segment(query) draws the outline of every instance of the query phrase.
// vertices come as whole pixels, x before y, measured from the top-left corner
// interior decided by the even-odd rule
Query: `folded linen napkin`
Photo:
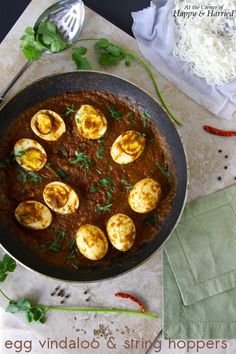
[[[190,72],[188,63],[178,60],[172,53],[174,47],[177,27],[172,12],[174,0],[153,0],[148,8],[132,13],[133,21],[133,33],[136,39],[139,47],[142,53],[162,75],[172,82],[187,95],[211,112],[224,118],[231,119],[233,114],[236,110],[236,80],[224,85],[208,85],[205,80],[194,75]]]
[[[187,205],[180,222],[165,246],[163,277],[164,285],[164,330],[166,338],[236,338],[236,184],[216,193],[199,199]]]

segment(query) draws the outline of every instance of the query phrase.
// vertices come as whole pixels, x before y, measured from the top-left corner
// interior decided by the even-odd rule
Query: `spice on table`
[[[143,304],[138,299],[132,295],[127,293],[126,293],[119,292],[114,295],[117,297],[125,298],[129,299],[137,304],[138,304],[139,307],[142,312],[145,312],[145,308]]]
[[[224,166],[224,169],[228,169],[228,166]]]
[[[219,176],[218,179],[220,181],[223,179]]]
[[[205,131],[211,134],[221,136],[236,136],[236,131],[226,130],[222,130],[206,125],[204,125],[203,128]]]

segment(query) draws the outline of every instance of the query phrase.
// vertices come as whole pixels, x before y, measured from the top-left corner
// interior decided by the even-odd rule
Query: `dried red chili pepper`
[[[145,308],[143,304],[138,299],[132,295],[127,293],[125,293],[119,292],[114,295],[117,297],[125,298],[129,299],[137,304],[138,304],[139,308],[140,308],[141,312],[145,312]]]
[[[230,131],[222,130],[206,125],[204,125],[203,128],[205,131],[211,134],[221,136],[236,136],[236,131]]]

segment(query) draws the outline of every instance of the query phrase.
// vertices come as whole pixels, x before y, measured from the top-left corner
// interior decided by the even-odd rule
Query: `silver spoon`
[[[42,21],[48,20],[54,22],[58,30],[66,42],[70,45],[75,42],[77,38],[81,31],[84,22],[85,10],[83,2],[80,0],[61,0],[48,8],[42,13],[34,25],[34,29],[37,29],[38,24]],[[25,63],[24,65],[11,81],[8,85],[0,94],[0,104],[2,103],[5,96],[11,88],[15,83],[21,76],[33,61],[32,60]],[[50,51],[46,51],[45,53],[50,53]]]

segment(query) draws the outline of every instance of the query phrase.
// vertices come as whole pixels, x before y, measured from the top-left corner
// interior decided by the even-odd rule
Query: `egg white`
[[[23,226],[30,229],[37,230],[41,230],[45,229],[50,226],[50,225],[52,221],[52,215],[48,207],[41,203],[37,201],[31,200],[27,200],[29,201],[24,201],[19,204],[15,210],[15,217],[18,222]]]
[[[17,162],[17,163],[25,169],[31,171],[37,171],[43,168],[47,161],[47,156],[46,152],[42,146],[36,141],[32,139],[26,138],[24,138],[17,141],[14,146],[14,155]]]
[[[136,235],[136,229],[134,224],[131,218],[124,214],[119,213],[114,215],[108,220],[106,227],[108,237],[112,245],[117,249],[121,251],[126,251],[130,249],[134,243]]]
[[[161,187],[159,183],[155,180],[151,178],[146,178],[137,182],[133,187],[130,192],[128,197],[128,201],[130,206],[135,212],[140,213],[147,213],[151,211],[156,208],[160,200],[161,196]]]
[[[99,260],[103,258],[107,252],[108,250],[108,242],[106,237],[104,233],[101,229],[94,225],[88,224],[84,224],[86,225],[81,226],[77,232],[76,236],[76,240],[77,246],[82,255],[87,258],[91,260]]]
[[[31,128],[36,135],[43,139],[47,141],[55,141],[59,139],[65,132],[66,130],[66,126],[61,116],[55,112],[50,110],[39,110],[32,118],[30,123],[31,127]]]
[[[79,206],[79,198],[76,192],[68,185],[59,181],[55,181],[46,185],[43,192],[43,197],[45,202],[48,206],[51,209],[55,212],[61,214],[71,214],[75,212],[78,208]]]
[[[138,132],[133,130],[134,131],[127,131],[119,136],[114,142],[111,149],[111,154],[112,158],[116,163],[121,164],[127,164],[132,162],[139,158],[140,156],[143,152],[145,148],[145,138],[142,134]]]

